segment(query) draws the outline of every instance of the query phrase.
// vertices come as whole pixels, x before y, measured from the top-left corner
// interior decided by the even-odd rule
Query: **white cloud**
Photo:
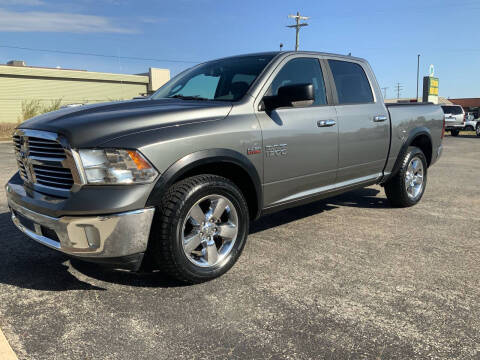
[[[138,33],[135,29],[128,28],[115,25],[112,20],[106,17],[99,16],[68,13],[44,12],[39,11],[25,12],[16,12],[3,9],[0,9],[0,31],[11,32],[56,32],[79,33]]]
[[[45,4],[43,1],[39,0],[0,0],[0,5],[16,5],[35,6],[40,6]]]

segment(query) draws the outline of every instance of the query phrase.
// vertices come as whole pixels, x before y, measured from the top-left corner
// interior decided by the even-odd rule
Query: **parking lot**
[[[381,187],[375,186],[266,217],[254,224],[243,255],[231,271],[215,281],[193,286],[185,286],[167,279],[158,274],[136,274],[102,269],[96,266],[75,261],[35,243],[18,232],[10,221],[3,186],[0,192],[0,326],[17,356],[22,359],[270,359],[329,359],[415,359],[479,359],[480,352],[480,139],[473,136],[445,137],[443,158],[429,170],[426,194],[418,206],[405,209],[390,208]],[[16,170],[10,144],[0,145],[0,181],[3,185]]]

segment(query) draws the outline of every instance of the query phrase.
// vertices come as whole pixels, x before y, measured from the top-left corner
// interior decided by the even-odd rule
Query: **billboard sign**
[[[438,105],[439,85],[439,78],[434,76],[434,66],[430,64],[429,71],[429,76],[425,76],[423,79],[423,102],[431,102]]]

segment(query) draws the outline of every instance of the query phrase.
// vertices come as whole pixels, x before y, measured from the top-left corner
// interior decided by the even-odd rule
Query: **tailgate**
[[[459,127],[463,127],[464,125],[464,119],[463,115],[459,115],[445,114],[445,121],[446,127],[451,126]]]

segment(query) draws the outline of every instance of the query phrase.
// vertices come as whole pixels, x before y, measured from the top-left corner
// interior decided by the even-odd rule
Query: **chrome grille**
[[[47,132],[32,130],[18,130],[13,137],[15,152],[20,176],[27,185],[31,185],[38,190],[53,189],[65,191],[69,191],[75,183],[74,175],[76,174],[75,169],[70,165],[73,163],[70,150],[65,148],[60,142],[56,134]]]

